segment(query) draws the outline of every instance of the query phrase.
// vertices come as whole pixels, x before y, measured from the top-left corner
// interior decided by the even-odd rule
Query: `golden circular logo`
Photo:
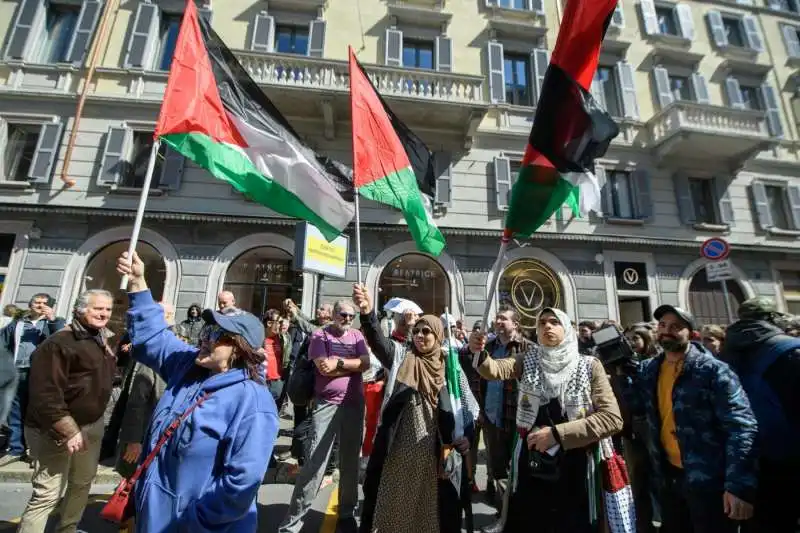
[[[498,289],[499,304],[513,307],[519,313],[521,325],[524,329],[535,329],[537,315],[542,309],[548,307],[562,308],[562,290],[560,281],[555,273],[549,266],[535,259],[522,259],[513,262],[506,267],[499,282]]]

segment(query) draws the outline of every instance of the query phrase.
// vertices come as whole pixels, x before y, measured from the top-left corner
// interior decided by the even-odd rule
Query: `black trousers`
[[[660,533],[736,533],[740,523],[727,518],[723,510],[723,490],[706,490],[690,487],[686,481],[683,470],[670,465],[666,467],[665,476],[665,486],[662,490],[661,498],[662,522]]]

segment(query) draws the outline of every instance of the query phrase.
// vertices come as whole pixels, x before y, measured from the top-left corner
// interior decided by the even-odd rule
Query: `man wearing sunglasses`
[[[339,449],[340,482],[337,531],[341,533],[355,533],[357,529],[354,512],[358,501],[358,461],[364,425],[364,401],[362,375],[369,367],[369,354],[365,340],[361,332],[352,327],[356,309],[350,301],[339,301],[333,307],[333,323],[312,333],[308,357],[316,366],[314,398],[314,409],[312,415],[312,433],[315,437],[311,449],[296,481],[287,515],[279,529],[279,533],[300,533],[304,517],[316,498],[334,442],[338,439]]]

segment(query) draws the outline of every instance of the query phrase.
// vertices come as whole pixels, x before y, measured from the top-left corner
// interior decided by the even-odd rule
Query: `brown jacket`
[[[623,422],[619,407],[607,376],[601,362],[597,358],[592,358],[591,398],[594,411],[584,418],[557,424],[555,429],[565,450],[581,448],[597,442],[604,438],[614,435],[622,430]],[[484,379],[493,380],[519,379],[522,374],[522,362],[525,354],[521,354],[514,358],[508,358],[495,360],[487,356],[480,365],[478,371]]]
[[[109,348],[84,331],[73,330],[68,327],[52,335],[38,347],[32,356],[29,390],[29,404],[25,424],[46,433],[59,444],[66,441],[80,431],[80,427],[93,423],[103,416],[110,397],[117,360]]]

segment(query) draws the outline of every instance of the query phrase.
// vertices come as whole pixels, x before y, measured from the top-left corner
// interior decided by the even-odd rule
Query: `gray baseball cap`
[[[265,340],[265,332],[264,327],[260,320],[252,314],[237,308],[227,308],[222,312],[210,309],[203,310],[202,317],[207,324],[216,324],[223,330],[229,333],[242,336],[247,343],[255,350],[262,348]]]
[[[665,314],[672,313],[679,317],[684,322],[688,325],[689,329],[693,331],[696,329],[695,324],[695,320],[692,314],[681,308],[670,305],[661,305],[654,311],[654,318],[659,321]]]

